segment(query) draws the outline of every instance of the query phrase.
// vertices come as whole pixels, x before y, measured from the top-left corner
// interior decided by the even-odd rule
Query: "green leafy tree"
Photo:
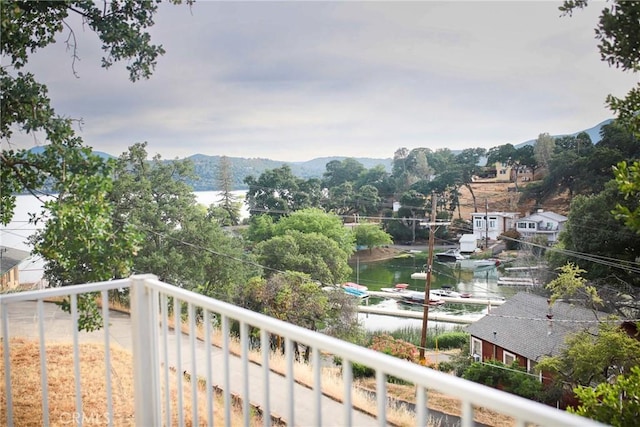
[[[69,22],[69,16],[75,14],[82,17],[84,27],[94,32],[101,41],[104,52],[101,65],[107,69],[116,62],[126,61],[130,79],[134,81],[151,76],[159,55],[164,53],[162,46],[152,44],[147,29],[152,26],[157,5],[151,2],[119,1],[103,5],[88,1],[36,2],[6,0],[0,3],[0,52],[6,62],[0,69],[0,85],[3,90],[0,99],[0,136],[11,147],[15,133],[42,139],[47,145],[40,151],[3,149],[0,158],[0,173],[3,189],[0,195],[0,220],[4,225],[11,221],[15,207],[15,193],[28,192],[37,196],[42,189],[58,194],[57,199],[44,204],[50,213],[45,219],[45,229],[33,237],[34,251],[45,258],[45,275],[52,284],[63,285],[94,280],[105,280],[127,274],[139,240],[138,235],[129,226],[114,224],[106,194],[111,188],[109,167],[100,158],[91,155],[91,151],[75,133],[72,119],[61,116],[54,109],[46,87],[32,73],[23,71],[31,56],[41,49],[55,42],[57,35],[68,31],[72,72],[77,56],[77,34]],[[99,324],[94,300],[83,299],[79,301],[81,329],[93,329]],[[32,221],[43,219],[33,215]]]
[[[366,246],[371,253],[372,248],[385,245],[392,244],[392,239],[390,235],[383,230],[378,224],[368,223],[363,223],[355,227],[354,231],[357,246]]]
[[[368,185],[376,188],[381,199],[389,198],[393,196],[395,188],[394,187],[389,173],[385,169],[384,165],[377,165],[372,168],[366,170],[360,174],[354,186],[359,189]]]
[[[630,335],[615,322],[602,321],[594,334],[594,329],[585,329],[567,337],[565,345],[561,353],[557,356],[551,357],[547,356],[542,358],[536,367],[538,371],[553,373],[563,382],[569,391],[578,386],[588,387],[607,382],[612,375],[629,373],[632,367],[640,365],[640,341]]]
[[[640,414],[640,366],[633,366],[628,375],[621,375],[616,378],[613,383],[599,383],[595,388],[591,387],[579,386],[573,389],[581,403],[576,407],[568,407],[567,411],[616,427],[623,427],[636,425]]]
[[[44,203],[45,227],[33,235],[30,240],[33,245],[33,253],[41,255],[45,261],[44,276],[51,286],[64,286],[122,278],[130,274],[133,264],[133,256],[141,247],[142,237],[132,225],[116,223],[113,219],[113,209],[108,197],[112,182],[107,177],[108,169],[98,156],[87,155],[82,159],[91,168],[99,167],[100,172],[95,175],[85,175],[86,170],[68,170],[61,186],[65,191],[52,200]],[[79,320],[79,329],[90,331],[101,328],[102,320],[95,301],[91,295],[85,295],[78,298]],[[68,311],[70,307],[68,299],[62,303],[63,308]]]
[[[165,162],[157,155],[151,161],[147,161],[146,144],[136,144],[118,158],[113,187],[110,195],[117,224],[131,224],[146,235],[145,243],[137,253],[134,262],[135,272],[156,274],[161,280],[227,301],[234,288],[250,276],[259,272],[251,266],[243,252],[242,242],[223,232],[218,222],[210,216],[205,208],[197,204],[193,190],[185,181],[192,175],[192,164],[189,160]]]
[[[475,148],[473,149],[463,149],[455,158],[455,163],[459,171],[460,183],[461,185],[466,187],[471,195],[473,200],[474,212],[478,212],[476,197],[471,184],[473,181],[473,177],[479,173],[481,168],[479,167],[480,158],[486,154],[486,150],[482,148]]]
[[[326,164],[326,171],[323,175],[323,179],[322,183],[324,187],[329,188],[335,187],[348,182],[355,183],[358,179],[361,173],[364,173],[366,169],[362,164],[353,158],[346,158],[341,161],[337,160],[333,160]]]
[[[231,164],[227,156],[222,156],[219,162],[217,174],[218,187],[221,192],[220,199],[217,205],[209,207],[209,215],[216,218],[222,226],[234,226],[240,224],[240,213],[242,204],[232,192],[233,186],[233,178],[231,174]]]
[[[297,231],[289,231],[284,235],[276,236],[266,241],[258,243],[253,251],[259,263],[268,268],[267,274],[271,275],[278,272],[291,271],[306,273],[313,279],[325,284],[333,284],[340,283],[346,280],[351,272],[348,262],[348,256],[335,241],[322,234],[315,232],[305,233]]]
[[[265,214],[260,215],[255,215],[250,218],[249,225],[246,236],[249,241],[254,243],[258,243],[269,239],[275,235],[274,225],[275,223],[272,216]]]
[[[563,244],[564,251],[552,253],[550,260],[551,267],[557,268],[571,261],[586,272],[585,277],[589,280],[596,280],[611,288],[617,288],[629,292],[629,285],[635,286],[639,284],[637,275],[627,268],[632,265],[640,254],[640,243],[635,232],[626,226],[611,213],[611,209],[622,199],[614,182],[610,182],[604,190],[597,194],[589,196],[580,195],[573,198],[565,227],[558,240]],[[600,257],[608,259],[614,258],[619,260],[615,263],[603,262],[594,263],[592,259]],[[589,253],[591,257],[573,257],[575,253]]]
[[[372,185],[364,185],[358,189],[355,198],[355,209],[358,215],[369,215],[377,213],[379,210],[381,200],[380,199],[377,188]]]
[[[555,139],[547,133],[539,134],[534,146],[534,154],[536,162],[540,168],[546,171],[549,165],[552,156],[554,152],[555,144]]]
[[[297,210],[312,207],[317,207],[322,194],[318,180],[305,181],[293,175],[292,169],[288,165],[284,165],[279,168],[264,171],[257,179],[252,176],[248,176],[243,180],[249,187],[246,198],[250,214],[255,215],[266,213],[277,219],[284,215]]]
[[[352,232],[344,226],[342,220],[336,215],[324,212],[320,209],[316,208],[310,208],[297,211],[283,218],[275,225],[274,229],[275,235],[284,235],[292,231],[298,231],[304,233],[318,233],[323,235],[336,242],[342,251],[349,255],[353,253],[355,241]]]
[[[433,174],[438,175],[443,173],[448,170],[455,161],[455,155],[448,147],[443,149],[438,149],[434,151],[429,150],[426,152],[428,161],[431,168],[433,168]]]
[[[0,51],[6,62],[0,69],[0,84],[2,91],[0,102],[0,137],[11,145],[15,133],[42,138],[48,145],[40,152],[36,153],[25,150],[3,149],[0,158],[0,175],[2,179],[3,190],[0,196],[0,220],[5,224],[11,220],[15,206],[15,193],[23,191],[38,192],[46,183],[52,191],[60,191],[65,182],[66,167],[62,167],[63,162],[70,167],[79,167],[83,165],[82,155],[89,151],[75,134],[73,127],[73,120],[57,114],[52,105],[46,86],[38,81],[32,73],[23,71],[31,56],[41,49],[55,42],[57,36],[67,30],[72,50],[70,61],[73,72],[78,47],[77,34],[69,22],[70,15],[82,16],[84,27],[93,31],[101,41],[103,51],[102,66],[108,68],[116,62],[127,61],[130,80],[134,81],[150,76],[160,55],[164,53],[162,46],[152,44],[147,29],[153,25],[153,18],[157,8],[156,3],[135,1],[131,0],[111,2],[103,7],[97,3],[78,0],[61,2],[37,2],[5,0],[0,3],[1,28]],[[87,169],[86,174],[91,175],[95,170]],[[75,165],[69,164],[71,160],[77,161]]]
[[[627,227],[640,233],[640,161],[636,161],[628,165],[624,160],[618,164],[614,169],[615,179],[619,189],[625,200],[631,202],[631,207],[626,203],[618,202],[613,212],[617,219],[622,219]]]
[[[324,201],[323,206],[329,211],[333,212],[338,215],[353,215],[355,212],[354,202],[356,195],[352,182],[346,182],[337,186],[329,188],[329,197]]]
[[[521,234],[515,229],[510,229],[502,233],[499,237],[499,239],[504,241],[507,250],[518,250],[521,245]]]
[[[578,297],[587,305],[597,309],[597,306],[602,305],[602,298],[599,296],[595,287],[587,284],[587,280],[581,275],[587,271],[581,269],[572,263],[569,263],[559,268],[560,272],[557,277],[544,286],[551,291],[551,295],[550,299],[552,304],[561,299],[568,299],[574,302]]]
[[[353,233],[343,225],[341,219],[333,214],[328,214],[316,208],[311,208],[294,212],[273,225],[263,221],[261,229],[265,229],[264,239],[255,245],[254,251],[260,263],[269,268],[269,274],[279,271],[297,271],[309,274],[313,279],[329,284],[339,283],[345,280],[352,271],[348,265],[348,259],[355,249],[355,239]],[[249,235],[257,235],[257,232],[250,232]],[[270,233],[271,237],[266,238]]]

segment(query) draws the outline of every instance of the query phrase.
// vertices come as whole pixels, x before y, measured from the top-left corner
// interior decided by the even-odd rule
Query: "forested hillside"
[[[318,158],[303,162],[288,162],[257,158],[248,158],[228,157],[234,190],[245,189],[249,188],[243,181],[248,176],[258,177],[267,170],[278,168],[286,164],[290,167],[294,175],[302,179],[321,178],[326,169],[326,164],[333,160],[342,160],[346,157],[330,157]],[[187,158],[194,164],[195,172],[199,179],[187,182],[197,191],[212,191],[219,190],[217,182],[218,172],[221,156],[208,156],[199,154]],[[368,169],[382,164],[387,172],[391,172],[392,159],[357,158],[356,160]]]

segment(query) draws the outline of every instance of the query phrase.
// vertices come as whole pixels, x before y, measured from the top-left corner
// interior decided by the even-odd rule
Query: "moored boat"
[[[414,291],[407,291],[405,296],[404,294],[401,301],[412,304],[418,304],[423,305],[425,300],[424,292]],[[428,304],[431,306],[436,306],[440,305],[445,304],[445,301],[434,296],[430,296]]]
[[[459,250],[455,249],[449,249],[449,250],[435,254],[437,261],[442,262],[454,262],[464,260],[468,258],[461,254]]]
[[[352,282],[347,282],[342,285],[343,288],[351,288],[356,289],[362,291],[368,291],[368,287],[364,285],[362,285]]]
[[[473,265],[475,268],[496,267],[500,266],[501,262],[499,259],[495,258],[487,258],[489,259],[474,260]]]
[[[412,292],[408,290],[409,285],[404,283],[398,283],[400,284],[396,284],[393,288],[381,288],[380,290],[384,292],[395,293],[399,293]]]
[[[369,296],[369,295],[368,291],[357,289],[353,287],[343,287],[342,289],[346,294],[360,298],[365,298]]]

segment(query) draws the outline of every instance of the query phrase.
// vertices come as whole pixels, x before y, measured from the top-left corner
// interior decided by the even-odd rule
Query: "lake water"
[[[449,287],[458,292],[468,292],[479,298],[507,298],[518,291],[514,288],[497,286],[498,273],[497,268],[487,268],[479,269],[467,268],[459,263],[442,263],[434,262],[431,283],[431,289],[439,289],[445,287]],[[350,281],[364,285],[374,292],[384,288],[391,288],[400,283],[407,283],[411,290],[424,292],[426,280],[411,279],[412,273],[424,271],[425,267],[425,255],[420,258],[413,257],[405,258],[395,258],[390,260],[367,263],[356,262],[352,264],[353,272]],[[385,330],[389,331],[409,326],[418,328],[422,327],[422,320],[369,314],[360,314],[359,319],[368,331]],[[461,304],[448,303],[438,307],[430,307],[430,312],[444,313],[467,318],[478,318],[486,312],[487,307],[482,305],[464,304],[461,298]],[[385,299],[370,297],[369,304],[394,311],[411,310],[423,311],[422,306],[413,306],[391,299]],[[429,329],[451,329],[456,325],[449,323],[429,321]]]

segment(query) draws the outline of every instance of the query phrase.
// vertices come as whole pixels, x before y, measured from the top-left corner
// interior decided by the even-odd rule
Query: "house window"
[[[476,219],[475,222],[475,228],[478,229],[483,228],[483,223],[485,222],[481,219]]]
[[[504,364],[509,366],[514,362],[518,359],[517,358],[515,354],[510,353],[506,351],[504,351],[503,354],[503,362]]]
[[[472,337],[471,340],[471,353],[474,358],[474,361],[481,361],[482,359],[482,341],[476,338]]]
[[[497,218],[495,217],[489,217],[489,228],[494,229],[496,228]]]
[[[528,224],[528,228],[530,229],[534,229],[536,228],[536,224],[532,222]]]
[[[518,222],[517,224],[517,228],[524,229],[527,227],[527,223],[525,222]]]

